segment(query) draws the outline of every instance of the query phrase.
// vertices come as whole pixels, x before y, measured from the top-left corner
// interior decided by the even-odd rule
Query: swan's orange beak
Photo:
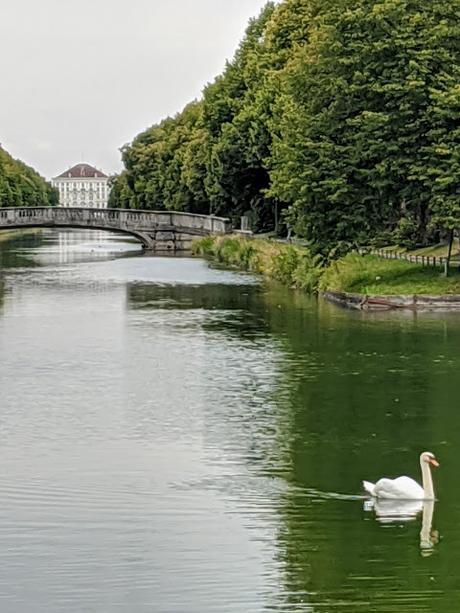
[[[438,461],[436,459],[432,458],[429,460],[430,464],[431,464],[435,467],[439,467],[440,465]]]

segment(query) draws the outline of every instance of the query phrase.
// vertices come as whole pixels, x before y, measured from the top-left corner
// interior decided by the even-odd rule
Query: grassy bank
[[[365,256],[353,254],[348,255],[331,264],[325,269],[320,282],[320,289],[365,294],[392,295],[433,295],[460,294],[460,274],[453,272],[451,277],[445,278],[439,268],[424,267],[401,260],[388,260],[369,255]]]
[[[323,272],[322,260],[317,256],[313,256],[307,248],[284,244],[268,240],[247,238],[242,236],[219,236],[217,237],[206,237],[195,242],[192,248],[195,254],[209,256],[221,263],[260,274],[268,278],[276,280],[291,287],[301,289],[314,294],[318,289],[321,276]]]
[[[416,249],[407,249],[398,245],[389,245],[382,249],[389,251],[396,251],[402,253],[406,253],[413,256],[444,257],[448,257],[449,247],[448,243],[439,243],[441,244],[432,245]],[[460,256],[460,246],[459,241],[456,237],[453,242],[451,255],[453,259],[458,259]]]
[[[405,294],[424,294],[429,295],[460,294],[460,274],[454,272],[451,277],[445,278],[439,269],[419,266],[405,261],[380,259],[376,256],[362,256],[355,254],[350,254],[326,266],[319,256],[313,256],[307,248],[265,240],[234,236],[207,237],[194,243],[194,253],[209,256],[221,263],[257,273],[279,281],[291,287],[302,289],[311,293],[329,290],[368,294],[392,295]]]

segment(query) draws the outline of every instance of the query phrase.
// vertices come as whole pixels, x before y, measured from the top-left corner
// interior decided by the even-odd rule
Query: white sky
[[[204,85],[222,71],[226,59],[230,59],[243,35],[249,18],[257,15],[265,4],[264,0],[0,0],[0,143],[14,156],[33,166],[48,179],[83,160],[109,173],[119,171],[121,167],[119,148],[141,131],[166,116],[180,111],[186,103],[199,96]]]

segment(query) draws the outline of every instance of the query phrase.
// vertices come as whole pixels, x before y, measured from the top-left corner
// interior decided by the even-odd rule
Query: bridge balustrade
[[[95,209],[75,207],[18,207],[0,209],[0,228],[29,227],[66,227],[104,229],[105,228],[130,234],[138,238],[146,249],[161,250],[185,250],[190,248],[192,240],[197,236],[201,236],[216,233],[224,234],[230,231],[230,221],[226,218],[171,211],[153,211],[110,209]]]

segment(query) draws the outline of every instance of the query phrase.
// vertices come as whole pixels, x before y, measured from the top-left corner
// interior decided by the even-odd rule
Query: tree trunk
[[[445,265],[445,276],[447,277],[449,274],[449,269],[452,252],[453,243],[454,235],[454,231],[450,229],[449,236],[449,242],[448,253]]]

